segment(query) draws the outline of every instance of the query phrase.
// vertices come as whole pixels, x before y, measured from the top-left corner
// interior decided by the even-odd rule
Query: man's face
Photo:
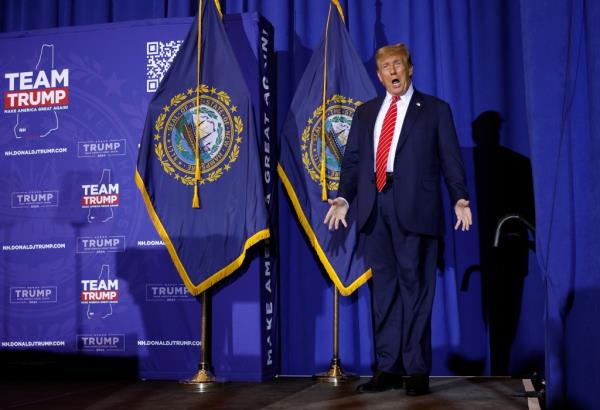
[[[387,91],[391,94],[401,96],[406,92],[410,85],[413,68],[408,66],[404,56],[401,54],[392,54],[388,55],[385,55],[377,61],[377,74],[379,79]]]

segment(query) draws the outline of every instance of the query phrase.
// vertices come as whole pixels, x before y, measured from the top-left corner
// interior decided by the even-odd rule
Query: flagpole
[[[179,382],[184,385],[188,386],[201,393],[213,390],[218,387],[221,387],[221,383],[217,381],[210,371],[209,352],[207,340],[208,340],[208,305],[209,301],[207,289],[201,295],[201,343],[200,362],[198,366],[198,370],[192,378]]]
[[[334,299],[333,306],[334,310],[333,319],[333,354],[329,368],[326,372],[317,374],[313,376],[316,381],[336,385],[346,382],[358,379],[358,376],[351,373],[347,373],[343,371],[339,357],[339,292],[336,286],[333,286],[334,292]]]
[[[341,366],[341,362],[339,358],[339,292],[334,284],[334,296],[333,333],[333,356],[331,360],[330,367],[326,372],[314,375],[313,377],[316,381],[337,385],[343,382],[356,379],[355,375],[344,372]],[[334,0],[330,3],[325,32],[324,62],[323,71],[323,87],[321,113],[321,158],[320,181],[322,188],[322,200],[326,202],[328,195],[327,180],[326,173],[325,128],[326,106],[327,76],[327,60],[328,38],[329,25],[332,12],[332,5],[335,5],[343,21],[343,15],[338,0]]]

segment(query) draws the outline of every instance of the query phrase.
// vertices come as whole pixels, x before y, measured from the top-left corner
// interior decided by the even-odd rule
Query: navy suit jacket
[[[410,232],[428,235],[443,235],[445,230],[444,217],[440,183],[440,175],[444,178],[453,205],[461,198],[468,199],[464,169],[451,110],[447,103],[435,97],[421,93],[415,90],[411,99],[400,134],[394,161],[393,192],[397,218],[401,227]],[[353,206],[357,206],[357,221],[359,230],[363,230],[373,210],[377,193],[374,172],[374,127],[384,97],[378,97],[363,104],[355,111],[343,159],[338,196],[344,198]]]

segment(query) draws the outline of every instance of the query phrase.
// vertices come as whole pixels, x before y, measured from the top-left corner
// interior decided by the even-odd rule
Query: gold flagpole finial
[[[223,16],[219,0],[214,0],[214,3],[217,10],[222,20]]]
[[[339,2],[339,0],[331,0],[332,4],[336,7],[338,11],[343,23],[345,24],[345,17],[341,6]]]

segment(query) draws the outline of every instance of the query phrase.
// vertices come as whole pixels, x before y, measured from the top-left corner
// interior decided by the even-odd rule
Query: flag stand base
[[[206,363],[201,363],[198,371],[192,378],[180,381],[179,383],[186,388],[202,393],[215,390],[223,386],[223,383],[218,381],[210,372]]]
[[[206,290],[201,295],[201,362],[199,363],[198,370],[192,378],[180,381],[179,383],[185,387],[201,393],[212,391],[223,386],[223,382],[216,379],[209,370],[210,366],[208,359],[208,348],[207,344],[208,338],[208,295]]]
[[[347,373],[343,371],[339,358],[336,357],[332,358],[329,370],[323,373],[317,374],[313,376],[313,379],[321,383],[328,383],[334,385],[338,385],[347,382],[357,380],[359,377],[356,375],[351,373]]]

